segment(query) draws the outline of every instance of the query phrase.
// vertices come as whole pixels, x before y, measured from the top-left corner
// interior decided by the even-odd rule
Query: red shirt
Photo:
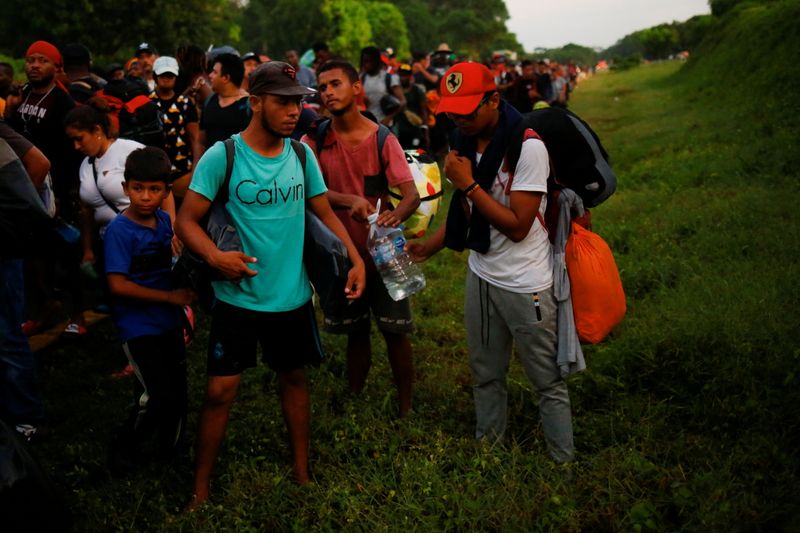
[[[342,193],[352,194],[365,198],[375,206],[378,196],[365,196],[364,176],[374,176],[380,174],[380,164],[377,151],[377,125],[374,132],[357,146],[353,147],[340,143],[331,126],[328,130],[321,153],[317,151],[314,140],[307,135],[302,138],[317,154],[325,182],[329,190]],[[388,185],[393,186],[414,180],[398,140],[394,135],[389,135],[383,147],[382,158]],[[354,221],[347,210],[336,210],[335,212],[344,225],[369,269],[373,264],[367,251],[366,244],[369,228],[367,223]],[[381,212],[389,206],[387,190],[381,193]]]

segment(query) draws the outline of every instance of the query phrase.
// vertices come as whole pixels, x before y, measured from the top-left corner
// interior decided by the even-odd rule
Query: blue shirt
[[[281,312],[298,308],[310,299],[312,291],[303,263],[303,249],[305,233],[305,204],[307,199],[324,193],[326,188],[314,154],[307,145],[302,145],[306,151],[306,171],[304,175],[301,163],[286,138],[283,150],[277,157],[265,157],[252,150],[239,135],[233,135],[235,146],[234,164],[229,187],[229,198],[226,207],[241,238],[244,253],[258,260],[249,267],[259,273],[255,277],[244,279],[238,284],[227,281],[214,282],[215,297],[226,303],[245,309],[267,312]],[[226,166],[225,146],[221,141],[210,148],[198,162],[189,188],[212,201],[224,181]]]
[[[174,289],[170,276],[172,255],[171,244],[173,233],[169,217],[164,211],[157,210],[155,214],[157,222],[156,228],[151,228],[137,223],[123,215],[117,215],[107,227],[104,237],[106,273],[123,274],[131,281],[144,287],[166,291]],[[115,296],[111,299],[113,316],[123,342],[145,335],[156,335],[181,327],[180,307],[173,305]]]

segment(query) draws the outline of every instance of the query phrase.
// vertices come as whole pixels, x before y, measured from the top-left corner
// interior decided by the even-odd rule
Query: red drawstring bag
[[[570,281],[572,302],[576,327],[580,341],[595,344],[601,342],[624,317],[626,310],[626,301],[620,277],[612,252],[604,240],[598,235],[573,222],[571,226],[571,232],[565,247],[565,260]]]

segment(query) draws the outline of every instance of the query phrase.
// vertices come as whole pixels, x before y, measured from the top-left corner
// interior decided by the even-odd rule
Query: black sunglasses
[[[492,95],[482,97],[478,105],[471,113],[467,114],[456,114],[448,112],[445,113],[451,120],[470,121],[474,120],[476,118],[480,108],[490,100]]]

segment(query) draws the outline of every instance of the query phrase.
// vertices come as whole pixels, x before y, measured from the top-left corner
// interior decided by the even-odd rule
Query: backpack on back
[[[544,142],[551,160],[551,172],[554,188],[567,187],[575,191],[582,199],[585,207],[594,207],[600,204],[613,194],[616,188],[616,178],[608,163],[608,154],[602,146],[598,137],[585,122],[568,110],[555,107],[550,107],[532,111],[524,115],[513,136],[513,141],[508,150],[507,157],[511,170],[515,170],[521,151],[521,146],[526,138],[526,132],[529,128]]]
[[[97,92],[98,96],[105,98],[117,118],[119,129],[119,137],[136,141],[148,146],[152,146],[164,149],[166,142],[166,138],[161,111],[157,104],[141,91],[140,87],[126,80],[119,80],[108,83],[105,88]]]
[[[616,191],[616,178],[608,163],[608,156],[597,136],[585,122],[565,109],[553,107],[540,109],[526,114],[514,134],[514,140],[506,155],[512,172],[516,167],[523,142],[531,137],[543,140],[550,158],[551,175],[548,181],[548,197],[547,212],[544,218],[538,217],[550,234],[551,240],[555,236],[558,218],[558,196],[561,189],[568,188],[577,194],[585,207],[598,206]],[[588,211],[581,219],[573,218],[564,250],[566,270],[569,276],[572,307],[578,338],[583,342],[600,343],[624,317],[626,310],[625,295],[617,267],[611,250],[600,236],[590,231],[590,217]]]

